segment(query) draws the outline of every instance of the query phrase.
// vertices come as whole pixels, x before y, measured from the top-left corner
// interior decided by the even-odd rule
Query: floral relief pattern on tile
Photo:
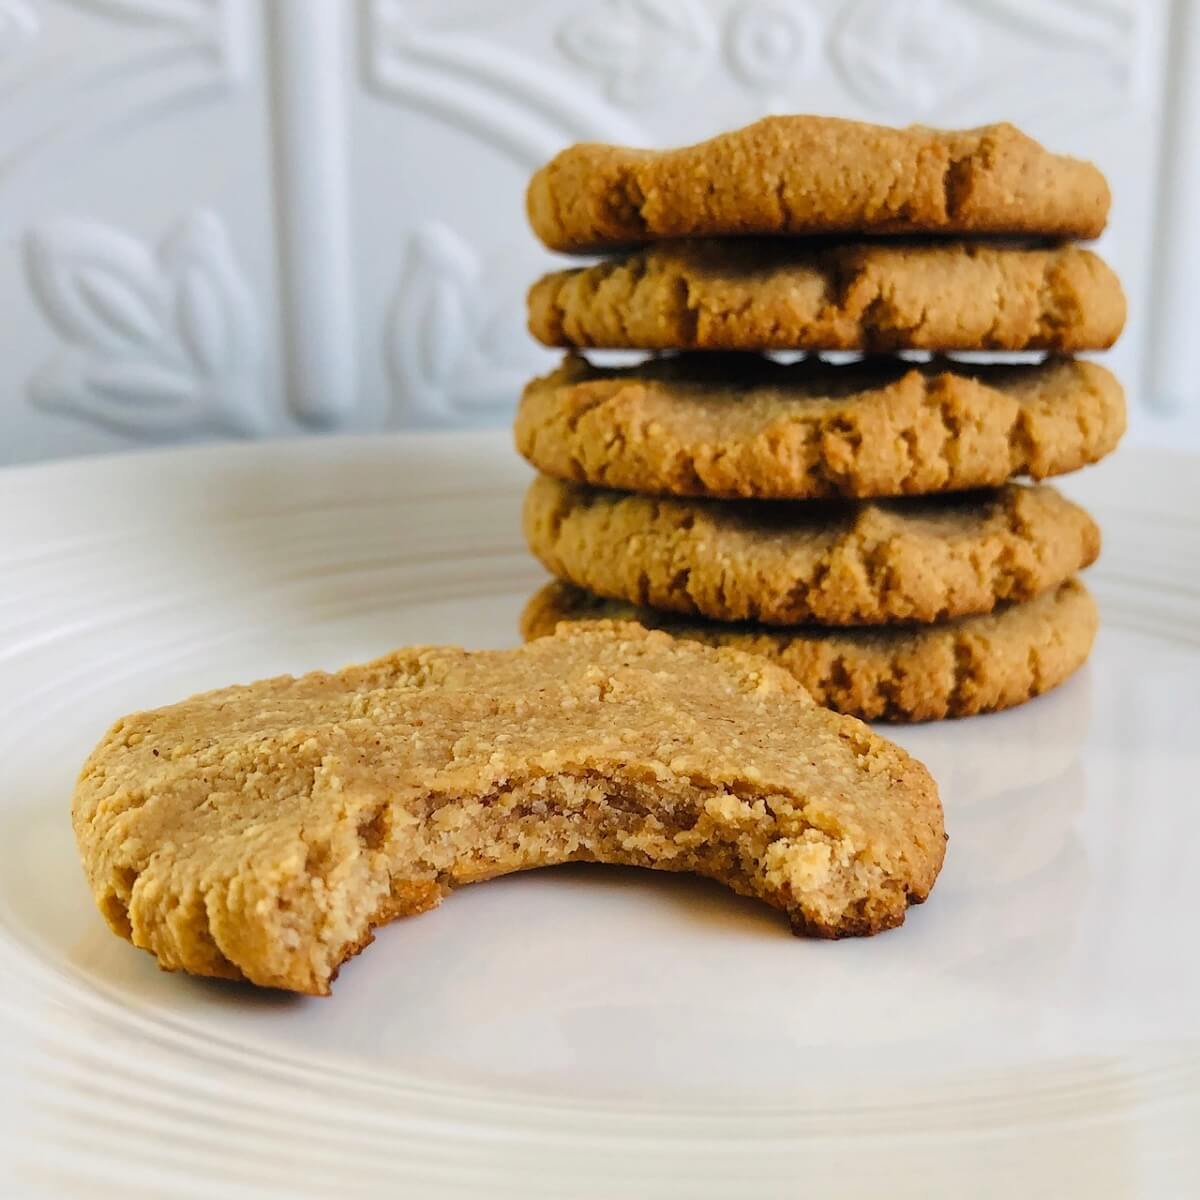
[[[815,13],[804,4],[782,0],[749,0],[731,6],[724,32],[724,54],[733,73],[747,85],[761,91],[769,91],[793,84],[808,72],[819,44],[820,29]]]
[[[626,107],[635,107],[678,93],[692,84],[709,57],[716,38],[709,13],[694,0],[604,0],[600,3],[581,5],[559,29],[555,41],[568,60],[600,77],[611,100]]]
[[[40,409],[80,419],[132,436],[150,438],[213,431],[250,435],[264,431],[261,370],[261,338],[254,299],[219,217],[200,210],[184,218],[155,249],[119,230],[94,221],[63,218],[32,228],[25,241],[28,284],[47,321],[63,341],[62,350],[38,370],[28,384],[30,400]]]
[[[410,237],[399,273],[400,279],[385,326],[385,354],[393,386],[395,414],[435,423],[477,420],[505,414],[512,409],[531,375],[546,370],[556,357],[536,348],[523,328],[523,288],[490,266],[461,236],[440,221],[423,224]]]
[[[832,32],[832,54],[847,87],[862,99],[888,112],[899,106],[915,112],[928,112],[969,78],[978,54],[978,32],[956,5],[945,0],[913,0],[899,5],[887,0],[852,0],[843,6]]]

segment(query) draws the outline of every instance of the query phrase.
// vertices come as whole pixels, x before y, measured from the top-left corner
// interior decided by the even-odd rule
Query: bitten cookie
[[[654,239],[753,234],[914,233],[1031,234],[1083,238],[1099,236],[1107,219],[1111,196],[1103,174],[1090,163],[1051,153],[1009,124],[999,124],[966,131],[943,131],[917,126],[901,129],[832,118],[796,115],[773,116],[690,147],[665,151],[638,150],[599,144],[580,144],[563,151],[533,176],[527,192],[527,212],[534,231],[551,250],[591,252]]]
[[[515,421],[516,448],[539,470],[560,478],[650,494],[771,499],[916,495],[997,485],[1022,473],[1041,478],[1079,469],[1113,451],[1125,428],[1124,394],[1113,374],[1095,363],[1066,359],[1019,367],[881,362],[835,366],[811,359],[786,366],[757,356],[698,354],[652,360],[632,368],[598,369],[579,357],[568,357],[556,371],[527,385]]]
[[[1075,245],[1042,248],[984,243],[859,243],[823,245],[756,240],[664,243],[587,267],[548,273],[528,293],[528,328],[537,339],[550,346],[664,350],[1048,350],[1067,352],[1108,348],[1119,337],[1126,316],[1125,300],[1117,277],[1098,256]]]
[[[751,620],[773,625],[847,625],[937,621],[991,610],[1002,601],[1022,601],[1063,582],[1098,556],[1101,534],[1089,515],[1048,486],[1007,485],[999,490],[897,500],[779,503],[667,499],[598,490],[540,475],[532,482],[524,507],[524,530],[529,547],[551,573],[600,596],[667,611],[727,621]]]
[[[99,908],[114,931],[155,955],[161,967],[317,994],[327,993],[340,963],[369,943],[376,924],[430,908],[454,887],[521,869],[581,859],[701,873],[786,911],[796,930],[827,936],[870,933],[902,923],[907,904],[926,898],[941,866],[945,841],[937,789],[922,765],[860,723],[820,708],[790,674],[756,657],[680,641],[633,624],[580,627],[511,651],[472,653],[455,648],[412,648],[333,674],[282,677],[214,692],[118,721],[90,756],[77,783],[72,817],[83,864]]]
[[[1061,684],[1088,658],[1099,620],[1093,600],[1079,580],[1070,580],[1024,603],[1004,605],[992,613],[935,624],[842,629],[807,626],[780,629],[688,619],[599,598],[563,582],[549,583],[530,599],[521,617],[521,634],[528,640],[552,634],[560,622],[630,620],[708,645],[732,647],[767,658],[790,672],[822,705],[862,719],[904,722],[967,716],[1016,706]]]

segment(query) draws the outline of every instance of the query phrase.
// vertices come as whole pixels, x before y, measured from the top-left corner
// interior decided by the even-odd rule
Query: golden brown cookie
[[[154,954],[162,967],[316,994],[326,994],[340,964],[371,941],[373,926],[432,907],[459,885],[526,868],[580,860],[699,872],[786,911],[796,930],[827,936],[870,933],[902,923],[907,905],[926,898],[941,865],[945,839],[936,787],[923,766],[858,722],[821,709],[788,673],[755,657],[676,640],[633,624],[573,628],[510,652],[415,647],[333,674],[282,677],[202,695],[118,721],[87,760],[74,793],[73,824],[86,873],[101,911],[114,931]]]
[[[881,233],[1029,234],[1088,238],[1100,235],[1107,218],[1111,195],[1102,173],[1090,163],[1051,153],[1008,123],[964,131],[942,131],[924,127],[894,128],[833,118],[775,115],[693,146],[667,151],[638,150],[599,144],[580,144],[563,151],[533,176],[527,194],[527,210],[533,230],[551,250],[589,252],[655,239],[754,234]]]
[[[997,485],[1016,475],[1048,476],[1075,470],[1110,453],[1126,429],[1122,386],[1104,367],[1070,358],[1017,367],[875,361],[837,366],[811,359],[789,365],[750,355],[695,354],[652,360],[635,367],[605,370],[569,356],[556,371],[527,385],[518,410],[515,429],[516,447],[537,469],[560,478],[650,494],[775,499],[916,495]]]
[[[562,581],[548,584],[532,597],[521,616],[521,633],[527,640],[547,636],[562,622],[630,620],[712,646],[726,646],[765,657],[790,672],[822,705],[862,719],[904,722],[967,716],[1016,706],[1061,684],[1088,658],[1099,620],[1093,600],[1079,580],[1070,580],[1024,603],[1003,605],[992,613],[935,624],[873,627],[851,629],[802,626],[786,629],[683,618],[596,597]]]
[[[759,240],[664,243],[590,266],[551,273],[535,283],[528,294],[529,329],[537,339],[551,346],[665,350],[1029,350],[1077,351],[1107,348],[1119,337],[1125,318],[1125,300],[1117,277],[1097,255],[1073,245],[1046,248],[978,243],[859,243],[824,245]]]
[[[727,621],[750,620],[772,625],[847,625],[937,621],[991,610],[1001,601],[1023,601],[1063,582],[1098,557],[1100,532],[1088,514],[1050,487],[1009,484],[997,490],[898,500],[777,502],[658,498],[600,490],[540,475],[533,481],[524,506],[524,530],[529,547],[551,573],[600,596],[667,611]]]

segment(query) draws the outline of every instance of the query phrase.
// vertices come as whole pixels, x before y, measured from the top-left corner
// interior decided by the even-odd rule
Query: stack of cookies
[[[527,203],[534,230],[551,250],[608,257],[542,278],[529,292],[529,327],[540,342],[572,351],[558,370],[528,385],[515,423],[518,449],[540,472],[526,499],[525,532],[532,551],[558,579],[531,599],[522,621],[526,638],[550,632],[559,621],[629,618],[693,639],[749,649],[785,665],[824,705],[867,719],[922,720],[1008,708],[1059,684],[1088,657],[1096,629],[1096,607],[1076,575],[1098,556],[1100,533],[1088,514],[1039,480],[1093,463],[1115,448],[1126,424],[1122,388],[1105,368],[1072,355],[1111,346],[1124,325],[1125,303],[1117,277],[1096,255],[1070,240],[1098,236],[1107,220],[1109,188],[1094,165],[1052,154],[1007,124],[962,132],[884,128],[825,118],[773,117],[691,148],[659,153],[585,144],[566,150],[533,177]],[[639,366],[597,367],[577,354],[583,348],[653,351]],[[1036,362],[978,364],[946,354],[1039,351]]]

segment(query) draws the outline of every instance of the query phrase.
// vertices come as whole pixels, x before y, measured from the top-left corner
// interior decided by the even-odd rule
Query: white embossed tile
[[[525,229],[522,192],[529,172],[566,143],[595,139],[659,146],[685,143],[773,112],[814,111],[885,122],[960,125],[1011,118],[1057,149],[1095,158],[1112,178],[1116,202],[1101,248],[1120,272],[1131,302],[1127,333],[1108,359],[1131,390],[1131,441],[1183,444],[1200,441],[1196,339],[1191,336],[1189,292],[1200,250],[1189,198],[1200,183],[1200,143],[1187,135],[1200,108],[1200,20],[1166,0],[837,0],[397,0],[3,0],[0,18],[0,290],[9,322],[0,368],[0,463],[154,443],[317,431],[505,424],[526,376],[553,360],[524,334],[523,297],[530,280],[553,263]],[[169,252],[182,241],[191,245],[194,271]]]

